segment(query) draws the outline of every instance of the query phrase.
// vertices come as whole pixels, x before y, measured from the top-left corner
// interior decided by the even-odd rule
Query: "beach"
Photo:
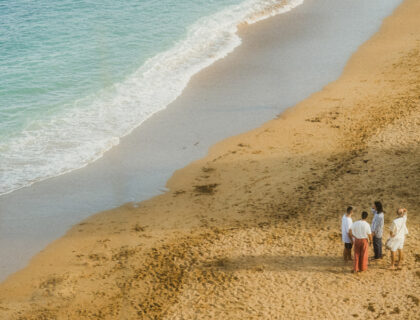
[[[130,202],[120,207],[97,214],[79,223],[33,258],[27,267],[9,277],[0,285],[0,316],[5,319],[353,319],[417,319],[420,312],[420,219],[418,214],[420,182],[420,36],[420,3],[416,0],[405,0],[383,24],[378,32],[352,55],[340,77],[306,99],[256,129],[228,138],[212,146],[206,156],[175,172],[167,183],[167,192],[142,202]],[[370,265],[367,273],[351,274],[352,266],[343,262],[340,223],[345,208],[350,204],[356,207],[355,219],[376,200],[382,200],[385,210],[385,225],[389,226],[398,207],[407,207],[409,235],[404,246],[405,260],[401,270],[390,272],[388,257]],[[202,75],[212,72],[210,67]]]
[[[28,264],[29,260],[50,243],[64,235],[71,227],[95,213],[118,207],[126,203],[143,201],[166,191],[165,184],[175,171],[205,156],[212,145],[228,137],[251,130],[272,119],[339,77],[347,61],[353,52],[379,29],[383,19],[391,13],[402,0],[356,0],[351,2],[331,0],[309,0],[289,11],[254,24],[240,26],[238,35],[243,43],[232,52],[194,75],[180,96],[165,109],[154,114],[130,134],[121,138],[119,144],[103,154],[101,158],[80,169],[45,180],[0,196],[0,281]],[[12,161],[19,170],[29,167],[33,171],[32,162],[36,162],[36,155],[30,155],[30,162]],[[3,161],[5,154],[0,153],[0,185],[4,183],[3,169],[10,168]],[[89,142],[97,143],[95,136],[83,134],[83,143],[88,142],[88,150],[92,146]],[[55,155],[51,164],[53,168],[63,166]],[[106,131],[109,124],[101,123],[100,128]],[[83,120],[84,131],[91,129]],[[270,0],[249,0],[253,2],[270,2]],[[41,159],[48,158],[48,154],[41,153]],[[13,157],[19,158],[19,152],[15,151]],[[155,90],[168,89],[166,85]],[[140,102],[137,108],[142,110],[143,106]],[[66,159],[73,159],[70,152]]]

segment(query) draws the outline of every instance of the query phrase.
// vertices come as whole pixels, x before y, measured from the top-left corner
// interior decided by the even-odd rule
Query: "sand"
[[[243,43],[229,55],[196,74],[180,96],[163,111],[155,114],[129,135],[121,139],[120,144],[104,154],[102,158],[81,169],[37,183],[0,197],[0,283],[9,275],[26,266],[31,258],[50,243],[64,235],[71,227],[95,213],[120,206],[128,202],[145,200],[162,193],[166,183],[175,171],[205,156],[211,146],[223,139],[254,129],[338,78],[352,53],[378,30],[383,19],[391,13],[402,0],[356,0],[348,1],[326,0],[306,0],[303,4],[288,12],[240,29],[239,35]]]
[[[420,177],[420,1],[406,0],[390,18],[386,19],[380,31],[353,55],[340,78],[309,98],[257,129],[225,140],[214,146],[206,157],[176,172],[167,184],[169,192],[142,203],[130,203],[117,209],[98,214],[80,223],[34,258],[28,267],[8,278],[0,287],[0,315],[2,319],[322,319],[418,319],[420,312],[420,218],[418,214]],[[386,227],[390,225],[399,206],[408,208],[408,236],[404,249],[406,258],[400,271],[390,271],[388,258],[369,265],[369,270],[361,274],[350,274],[352,267],[342,261],[340,222],[344,209],[350,204],[356,206],[356,217],[377,198],[384,203]]]

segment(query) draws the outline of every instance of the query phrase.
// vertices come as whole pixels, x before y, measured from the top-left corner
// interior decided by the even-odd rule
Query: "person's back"
[[[404,216],[394,219],[393,223],[391,227],[391,231],[392,231],[394,235],[393,237],[397,239],[404,239],[406,234],[408,233],[406,225],[407,216],[405,214]]]
[[[404,225],[404,221],[402,217],[398,218],[393,221],[392,231],[393,229],[395,233],[394,238],[404,238],[405,235],[403,225]]]
[[[369,224],[364,220],[359,220],[355,222],[351,225],[352,234],[356,239],[368,239],[370,234],[371,234],[371,229]]]
[[[391,269],[395,269],[395,266],[401,266],[403,259],[403,248],[405,240],[405,235],[409,233],[406,225],[407,217],[407,210],[403,208],[397,209],[397,218],[393,222],[390,229],[390,233],[391,237],[388,241],[388,245],[387,245],[391,252]],[[399,258],[397,263],[396,261],[395,252],[398,252]]]
[[[371,230],[370,226],[366,221],[368,214],[365,210],[362,213],[362,219],[355,222],[352,225],[349,232],[350,236],[354,238],[354,272],[364,271],[367,270],[368,264],[368,246],[372,239]]]

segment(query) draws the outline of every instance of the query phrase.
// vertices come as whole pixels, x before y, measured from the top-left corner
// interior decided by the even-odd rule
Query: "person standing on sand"
[[[347,209],[346,213],[343,215],[341,224],[342,240],[344,244],[343,255],[344,260],[345,262],[353,260],[352,259],[351,254],[351,250],[353,245],[353,241],[349,235],[349,231],[351,226],[353,222],[352,221],[353,208],[350,205]]]
[[[407,216],[407,209],[401,208],[397,210],[397,218],[393,222],[390,228],[390,237],[387,242],[387,246],[391,251],[391,264],[390,269],[394,270],[396,266],[401,266],[403,259],[403,247],[405,239],[405,235],[408,234],[408,230],[406,226]],[[395,257],[395,252],[398,251],[398,261],[396,264]]]
[[[382,203],[379,201],[375,201],[371,210],[372,210],[374,216],[372,222],[371,226],[373,242],[374,255],[374,259],[377,260],[378,259],[382,259],[382,239],[384,223],[384,216]]]
[[[353,272],[367,271],[368,265],[368,249],[369,243],[372,243],[372,237],[370,225],[366,221],[368,214],[366,211],[363,211],[361,217],[362,219],[355,222],[351,225],[349,232],[351,238],[353,238],[354,248],[354,268]]]

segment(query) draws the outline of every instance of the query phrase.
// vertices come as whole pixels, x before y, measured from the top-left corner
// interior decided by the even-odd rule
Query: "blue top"
[[[372,209],[372,211],[374,215],[371,226],[371,230],[375,233],[375,237],[380,238],[382,238],[383,233],[384,221],[384,214],[383,212],[379,213],[376,210]]]

